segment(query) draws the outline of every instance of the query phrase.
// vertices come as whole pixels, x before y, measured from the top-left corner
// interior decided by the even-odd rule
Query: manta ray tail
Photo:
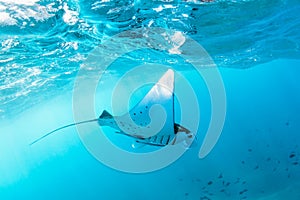
[[[38,142],[48,136],[55,132],[56,132],[62,129],[66,129],[65,128],[77,125],[87,123],[98,121],[98,119],[92,119],[90,120],[83,121],[75,123],[74,123],[67,125],[64,126],[56,129],[48,133],[37,139],[31,143],[30,142],[30,146]],[[102,115],[104,113],[103,111]]]

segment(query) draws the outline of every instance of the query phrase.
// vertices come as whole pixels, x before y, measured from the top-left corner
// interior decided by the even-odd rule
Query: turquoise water
[[[300,177],[300,116],[299,54],[300,20],[297,12],[300,7],[298,0],[229,1],[215,1],[211,2],[191,1],[46,1],[31,0],[15,2],[7,0],[0,0],[0,182],[0,199],[168,199],[299,199]],[[187,79],[197,96],[201,114],[196,144],[172,164],[160,170],[148,173],[135,174],[122,172],[110,168],[95,159],[87,150],[78,135],[75,127],[67,129],[49,137],[31,147],[29,143],[46,133],[58,127],[74,122],[73,109],[73,100],[74,84],[80,66],[84,66],[95,48],[99,46],[102,50],[98,60],[100,64],[127,46],[132,41],[137,41],[141,44],[147,44],[149,48],[127,53],[115,61],[107,71],[96,91],[95,115],[99,116],[104,109],[111,110],[110,93],[123,74],[136,66],[148,63],[152,63],[170,66]],[[226,92],[226,116],[222,133],[215,147],[204,159],[199,159],[198,154],[211,118],[211,104],[208,91],[202,79],[180,55],[188,55],[181,45],[186,43],[189,36],[204,47],[219,68]],[[165,29],[164,38],[156,37],[149,39],[149,34],[141,35],[135,28],[150,28],[159,27]],[[101,46],[108,39],[124,31],[134,31],[136,36],[117,37],[117,46],[105,47]],[[116,135],[110,139],[122,148],[130,148],[132,139]],[[160,75],[156,70],[138,75],[131,80],[140,81],[150,76],[158,79]],[[90,65],[90,73],[80,78],[93,80],[97,69]],[[180,90],[180,80],[175,85],[175,89],[185,96],[185,88]],[[179,120],[181,113],[176,113],[175,120]],[[145,92],[137,93],[138,100]],[[128,162],[124,159],[119,159],[120,164]],[[155,45],[161,45],[162,51]],[[176,103],[175,108],[181,107]],[[208,66],[203,66],[206,71]],[[198,57],[192,57],[197,61]]]

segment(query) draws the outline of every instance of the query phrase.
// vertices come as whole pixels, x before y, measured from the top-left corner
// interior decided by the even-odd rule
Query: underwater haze
[[[206,0],[72,0],[68,1],[28,0],[0,0],[0,200],[35,199],[137,199],[208,200],[231,199],[276,200],[287,199],[296,200],[300,199],[300,36],[300,1],[296,0]],[[160,169],[145,173],[129,173],[114,169],[101,162],[90,152],[75,126],[57,132],[32,145],[29,144],[56,128],[76,122],[74,111],[74,93],[76,89],[76,80],[93,80],[97,85],[93,104],[95,119],[105,110],[112,112],[112,102],[130,107],[139,101],[162,75],[163,65],[175,70],[175,98],[174,115],[176,123],[181,120],[183,113],[188,113],[189,121],[197,124],[196,139],[180,158]],[[221,134],[212,150],[202,159],[198,155],[215,112],[211,91],[223,89],[209,86],[197,71],[205,73],[218,69],[226,96],[226,114]],[[149,66],[128,78],[133,83],[141,83],[151,79],[154,83],[136,88],[129,102],[120,95],[117,99],[112,93],[119,81],[138,66]],[[110,127],[103,127],[106,137],[120,149],[141,154],[145,151],[156,151],[162,147],[142,147],[132,149],[133,138],[118,134]],[[197,112],[196,108],[179,111],[183,99],[188,103],[193,101],[188,92],[191,88],[196,96],[200,119],[194,117]],[[204,48],[209,56],[205,58],[189,45],[195,41]],[[119,157],[117,161],[121,167],[130,164],[126,158]],[[82,104],[80,107],[83,119],[89,106]],[[109,157],[111,152],[99,145],[99,151]],[[146,48],[127,51],[136,44]],[[120,86],[123,91],[129,90],[130,85],[125,84]],[[107,41],[114,41],[114,46],[105,45]],[[209,83],[215,84],[217,80],[212,77]],[[184,87],[184,78],[188,82],[188,89]],[[76,95],[86,97],[84,91]],[[190,63],[201,63],[200,68]],[[83,67],[88,73],[79,73]],[[100,70],[103,76],[98,82]],[[109,67],[101,71],[108,62]],[[120,51],[125,53],[116,58]],[[96,60],[90,60],[97,53]],[[217,102],[223,100],[217,96]]]

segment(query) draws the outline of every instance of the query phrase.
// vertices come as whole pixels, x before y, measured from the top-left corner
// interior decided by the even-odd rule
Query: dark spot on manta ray
[[[246,184],[246,181],[243,181],[242,183],[243,185]]]
[[[271,158],[269,156],[266,160],[269,162],[270,160],[271,162]]]
[[[225,192],[225,189],[221,189],[220,192]]]
[[[296,162],[291,163],[294,165],[298,165],[300,163]]]
[[[241,161],[242,164],[245,164],[245,161]]]
[[[136,113],[132,113],[135,115],[136,115]]]
[[[190,194],[186,192],[185,195],[186,196],[188,196]]]
[[[250,148],[249,147],[248,152],[252,152],[252,149]]]
[[[211,181],[210,181],[206,184],[211,185],[214,183]]]
[[[286,122],[285,125],[288,126],[291,124],[288,122]]]
[[[142,111],[140,111],[140,114],[142,114]]]
[[[254,168],[254,170],[260,169],[259,168],[259,166],[257,164]]]

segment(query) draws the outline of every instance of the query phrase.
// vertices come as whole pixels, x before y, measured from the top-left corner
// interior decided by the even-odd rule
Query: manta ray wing
[[[117,123],[122,130],[124,132],[128,135],[138,138],[149,138],[155,135],[155,136],[174,135],[174,74],[173,70],[169,69],[164,74],[160,79],[150,90],[140,102],[127,113],[121,116],[115,117],[114,118]],[[160,108],[156,109],[152,109],[152,107],[159,104]],[[163,110],[165,113],[165,118],[160,117]]]

